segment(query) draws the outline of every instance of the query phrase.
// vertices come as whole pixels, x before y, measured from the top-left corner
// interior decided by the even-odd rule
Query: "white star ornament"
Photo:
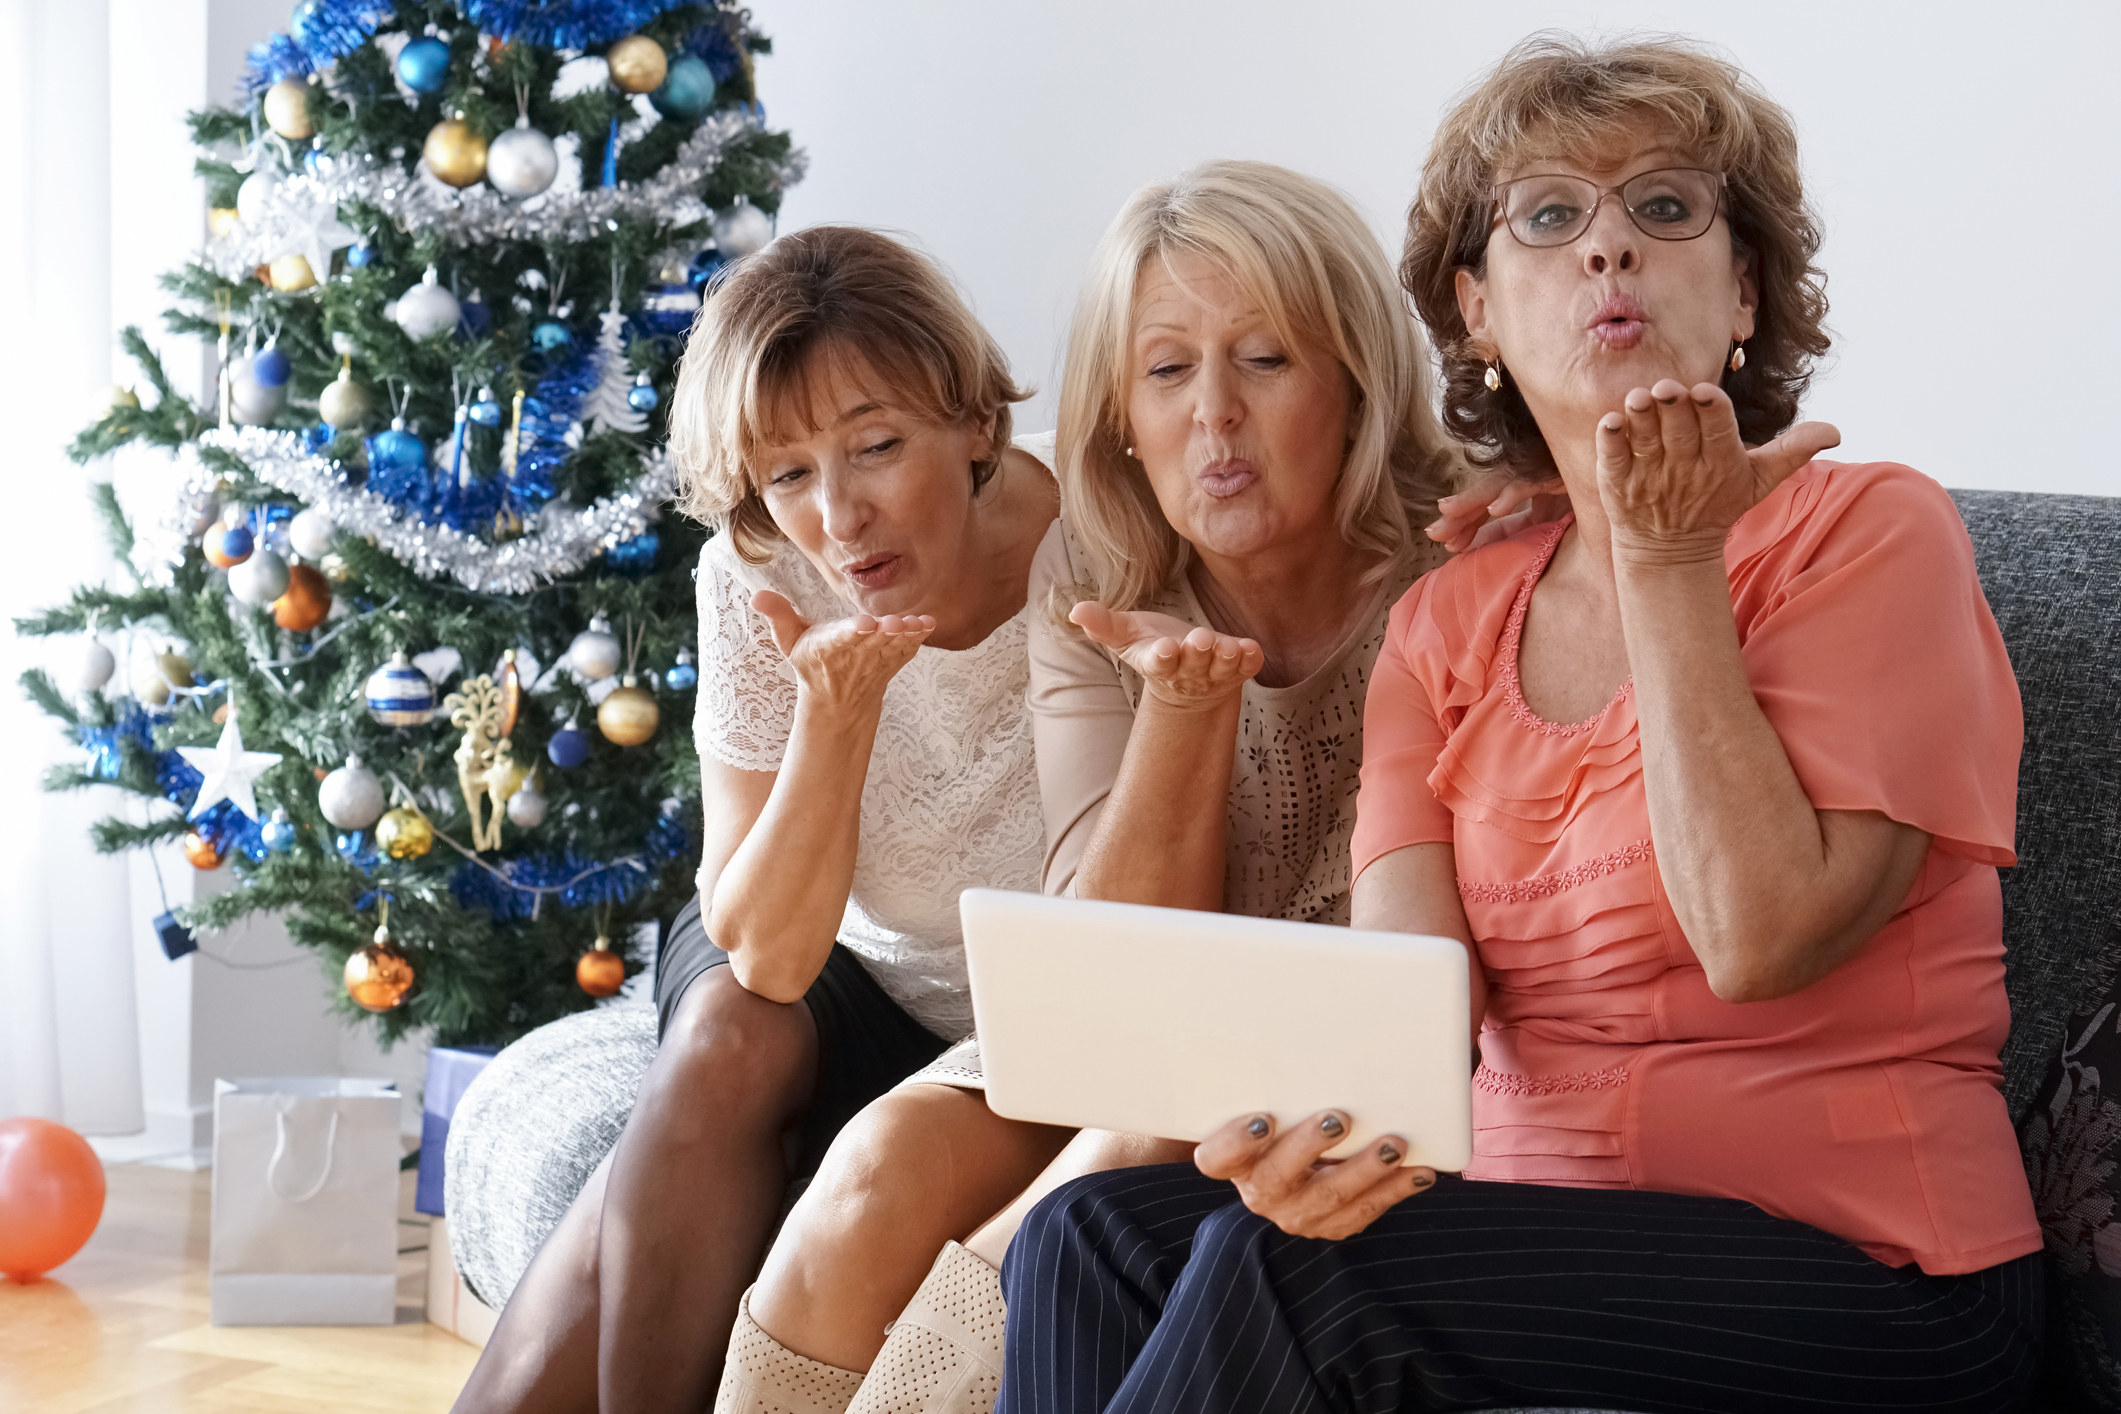
[[[244,814],[256,821],[259,815],[254,793],[255,778],[282,760],[281,753],[246,751],[235,716],[232,712],[215,748],[177,747],[179,754],[205,777],[188,818],[196,819],[221,800],[229,800]]]

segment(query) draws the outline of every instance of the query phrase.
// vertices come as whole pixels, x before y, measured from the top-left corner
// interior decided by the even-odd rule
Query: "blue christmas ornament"
[[[347,250],[346,258],[349,268],[364,268],[373,262],[376,257],[375,247],[365,240],[356,243]]]
[[[482,387],[476,400],[469,405],[468,416],[472,422],[483,427],[492,428],[500,426],[503,414],[501,406],[495,398],[491,387]]]
[[[369,464],[368,488],[401,505],[425,504],[432,492],[432,483],[428,473],[428,448],[418,437],[404,429],[402,419],[394,419],[392,428],[366,439]]]
[[[634,316],[635,323],[651,335],[680,336],[689,331],[701,305],[701,296],[690,280],[651,285],[644,294],[641,307]]]
[[[572,332],[564,325],[552,319],[537,324],[532,332],[532,341],[540,352],[550,353],[568,346],[573,340]]]
[[[259,386],[271,388],[285,386],[291,374],[291,362],[285,353],[277,348],[277,343],[270,343],[253,358],[250,367],[250,376]]]
[[[362,830],[338,834],[335,838],[335,848],[343,859],[370,874],[374,873],[380,862],[380,855],[374,847],[369,831]]]
[[[270,852],[283,854],[292,849],[296,839],[296,831],[284,808],[276,808],[269,819],[262,824],[260,833],[262,842]]]
[[[710,245],[697,254],[690,263],[688,273],[689,281],[695,290],[704,294],[706,288],[726,265],[718,250]]]
[[[644,413],[652,411],[659,405],[659,394],[644,371],[626,396],[630,408]]]
[[[492,324],[492,315],[490,309],[474,292],[460,302],[457,331],[465,337],[475,339],[483,335]]]
[[[414,39],[403,47],[397,60],[397,77],[416,93],[429,94],[439,91],[446,81],[450,59],[450,51],[447,44],[431,36]]]
[[[223,556],[234,563],[248,558],[255,547],[253,535],[246,524],[226,525],[221,534],[219,548]]]
[[[650,529],[606,549],[602,558],[607,568],[622,575],[638,577],[652,572],[660,543],[657,532]]]
[[[366,703],[371,716],[380,723],[394,727],[423,725],[433,717],[437,704],[434,684],[401,650],[369,677],[365,690]]]
[[[680,53],[669,61],[665,82],[649,95],[651,103],[666,118],[682,121],[697,120],[711,108],[715,93],[715,77],[704,60],[690,53]]]
[[[563,769],[571,770],[580,767],[590,758],[592,745],[587,735],[570,724],[557,731],[548,742],[547,757],[553,764]]]
[[[672,666],[664,675],[664,682],[671,689],[677,691],[689,691],[697,685],[698,673],[693,654],[688,650],[680,649]]]

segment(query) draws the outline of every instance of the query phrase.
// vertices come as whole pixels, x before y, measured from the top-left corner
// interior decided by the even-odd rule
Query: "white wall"
[[[787,201],[782,228],[837,219],[911,231],[961,278],[1022,376],[1042,388],[1019,426],[1050,426],[1066,321],[1079,275],[1103,226],[1134,186],[1211,157],[1267,158],[1325,177],[1352,194],[1393,251],[1430,131],[1449,99],[1514,41],[1541,26],[1596,33],[1643,29],[1687,32],[1727,47],[1795,114],[1804,138],[1809,183],[1825,216],[1836,353],[1815,386],[1809,411],[1842,426],[1845,456],[1905,460],[1951,485],[2121,495],[2121,466],[2104,429],[2121,348],[2121,93],[2110,66],[2121,47],[2121,6],[2107,3],[1880,3],[1876,0],[1787,0],[1775,5],[1440,3],[1435,0],[1010,0],[750,0],[759,27],[775,41],[759,77],[769,116],[811,153],[811,177]]]

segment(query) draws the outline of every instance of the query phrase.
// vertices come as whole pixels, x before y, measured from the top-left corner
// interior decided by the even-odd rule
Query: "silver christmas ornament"
[[[574,637],[569,646],[567,657],[572,668],[583,680],[596,681],[611,677],[617,673],[621,659],[621,645],[611,633],[609,621],[600,615],[592,618],[590,625]]]
[[[770,242],[773,236],[773,223],[765,213],[740,197],[735,206],[715,218],[712,228],[715,245],[725,259],[737,259],[754,253]]]
[[[449,331],[457,324],[461,311],[457,298],[439,284],[437,271],[430,265],[421,283],[403,293],[396,302],[394,320],[412,339],[423,339]]]
[[[369,828],[381,817],[385,807],[384,789],[380,781],[361,761],[357,755],[350,755],[344,766],[329,773],[318,786],[318,802],[320,811],[333,826],[342,830],[357,830]]]
[[[527,198],[539,194],[552,185],[558,170],[558,155],[551,138],[530,125],[526,114],[519,119],[516,126],[495,138],[489,147],[486,172],[488,182],[503,195],[515,198]]]
[[[255,225],[265,222],[271,213],[280,182],[270,170],[260,169],[247,176],[237,190],[236,209],[241,221]]]
[[[77,695],[85,696],[100,690],[114,676],[116,664],[115,656],[110,648],[97,638],[89,636],[82,645],[74,677]]]
[[[239,425],[262,425],[270,423],[284,404],[287,392],[286,384],[266,385],[257,381],[254,370],[255,359],[244,359],[231,370],[231,408],[234,419]]]
[[[287,533],[289,545],[301,559],[313,562],[321,560],[330,550],[337,530],[328,514],[316,507],[310,507],[297,514],[288,522]]]
[[[510,821],[521,828],[533,828],[542,823],[546,816],[549,802],[533,785],[526,784],[509,797],[506,808],[507,815]]]
[[[272,550],[259,547],[245,559],[228,570],[229,590],[237,599],[254,607],[268,606],[286,592],[290,578],[289,568],[285,560]]]
[[[372,717],[384,725],[398,727],[422,725],[433,717],[437,706],[436,689],[428,676],[401,650],[369,677],[365,687],[366,704]]]

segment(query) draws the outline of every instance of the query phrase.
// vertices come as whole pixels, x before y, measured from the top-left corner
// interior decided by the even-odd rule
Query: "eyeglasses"
[[[1498,217],[1520,244],[1538,249],[1572,244],[1588,230],[1606,196],[1617,194],[1631,222],[1647,236],[1668,242],[1696,239],[1708,230],[1720,210],[1727,181],[1722,174],[1694,168],[1668,168],[1641,173],[1616,187],[1602,187],[1584,178],[1559,174],[1533,175],[1498,184],[1491,190]]]

